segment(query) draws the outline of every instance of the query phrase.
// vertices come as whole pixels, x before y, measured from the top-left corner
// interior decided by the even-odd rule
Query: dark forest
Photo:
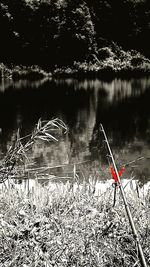
[[[120,46],[125,50],[137,50],[145,56],[150,58],[150,41],[149,37],[150,29],[150,5],[149,0],[85,0],[40,0],[1,0],[0,7],[0,30],[1,34],[0,49],[0,62],[20,64],[35,64],[52,66],[56,64],[62,65],[71,64],[75,61],[82,61],[90,59],[91,55],[95,55],[99,59],[103,59],[103,55],[99,54],[99,50],[104,47],[115,47]]]

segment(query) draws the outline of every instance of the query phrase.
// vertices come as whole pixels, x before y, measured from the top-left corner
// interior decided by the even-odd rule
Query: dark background
[[[70,0],[45,0],[41,1],[33,0],[1,0],[0,5],[0,31],[1,35],[0,48],[0,62],[6,63],[37,64],[44,66],[49,66],[71,64],[75,61],[83,61],[89,58],[91,54],[98,54],[98,50],[102,47],[111,46],[117,50],[117,46],[121,46],[125,50],[135,49],[143,53],[146,57],[150,57],[150,41],[149,37],[150,29],[150,1],[148,0]]]

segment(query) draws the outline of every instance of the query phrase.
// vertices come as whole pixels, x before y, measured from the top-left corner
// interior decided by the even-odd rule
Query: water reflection
[[[108,169],[107,150],[103,143],[103,137],[99,130],[99,124],[102,123],[108,136],[109,140],[114,152],[119,167],[140,157],[145,157],[140,161],[126,165],[126,179],[132,174],[143,183],[150,179],[150,152],[149,148],[150,144],[150,108],[149,104],[150,94],[150,78],[125,80],[117,79],[108,82],[99,80],[86,80],[80,81],[72,79],[46,80],[35,82],[24,81],[14,82],[7,81],[0,85],[0,152],[2,157],[8,148],[12,143],[18,127],[20,127],[23,136],[31,132],[40,117],[44,119],[50,119],[53,117],[58,117],[64,121],[69,127],[69,131],[67,135],[63,136],[57,144],[37,143],[33,146],[30,156],[33,160],[36,166],[53,166],[65,164],[68,165],[60,171],[68,173],[73,163],[88,162],[80,165],[80,170],[84,171],[85,175],[96,175],[98,179],[104,179],[110,175]],[[51,173],[58,174],[59,171],[56,167],[55,172],[51,170]]]

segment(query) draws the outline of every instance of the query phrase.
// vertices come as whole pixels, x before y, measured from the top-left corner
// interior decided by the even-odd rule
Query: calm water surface
[[[35,82],[21,81],[12,83],[8,81],[3,82],[0,86],[0,153],[2,158],[13,141],[18,127],[20,127],[22,136],[24,136],[32,131],[39,118],[51,120],[50,119],[58,117],[65,122],[69,129],[66,135],[61,136],[58,143],[35,143],[30,154],[30,158],[36,167],[42,167],[47,166],[51,167],[64,164],[66,166],[47,170],[46,175],[53,175],[57,176],[70,177],[75,164],[80,177],[88,176],[95,177],[100,180],[110,178],[109,167],[110,162],[107,156],[108,153],[103,141],[103,137],[99,129],[100,122],[104,126],[119,168],[125,165],[125,169],[124,178],[129,178],[133,176],[143,184],[150,180],[150,78],[144,78],[140,79],[132,79],[128,80],[116,79],[108,82],[99,80],[84,80],[78,81],[73,79],[57,80]]]

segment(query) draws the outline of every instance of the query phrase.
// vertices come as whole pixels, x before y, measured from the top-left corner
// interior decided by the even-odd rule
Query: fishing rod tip
[[[100,123],[100,131],[104,131],[102,123]]]

